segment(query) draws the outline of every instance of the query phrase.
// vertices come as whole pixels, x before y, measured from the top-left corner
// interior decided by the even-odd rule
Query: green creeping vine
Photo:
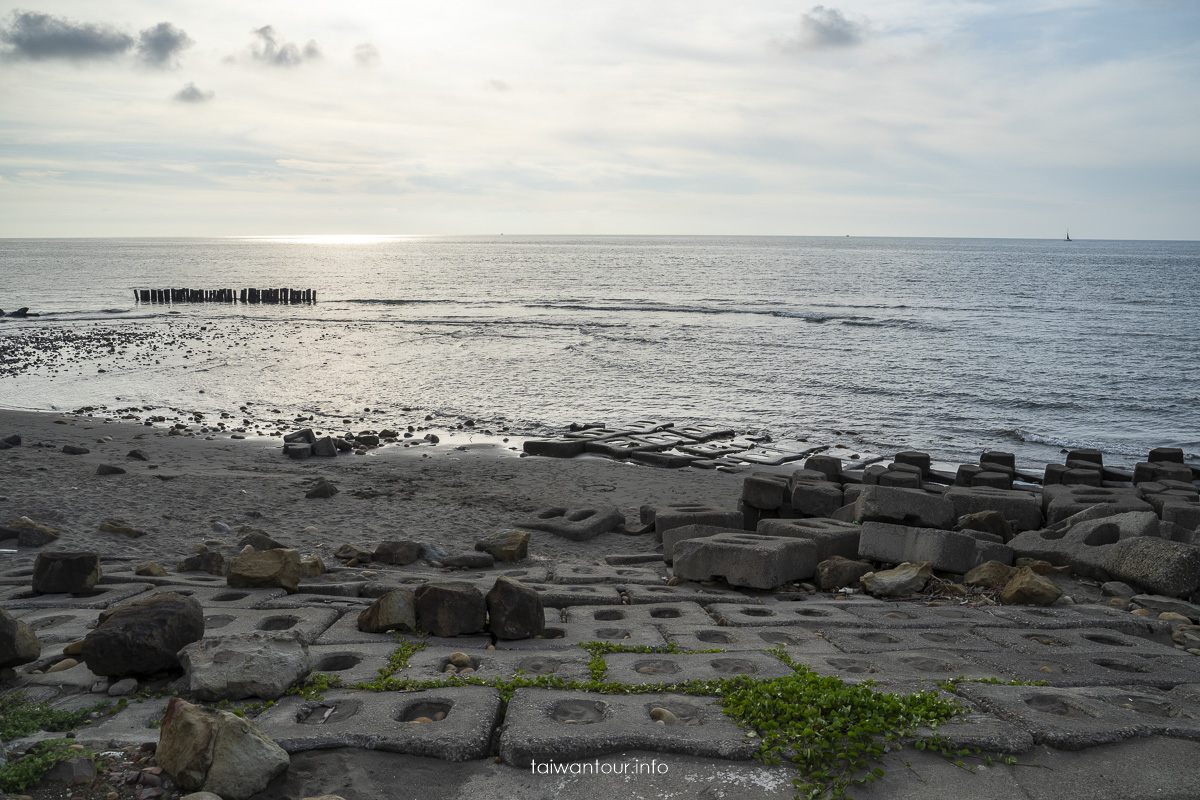
[[[35,733],[40,730],[57,731],[68,731],[89,721],[93,713],[109,711],[110,701],[98,702],[90,708],[73,711],[65,711],[54,709],[44,702],[28,703],[24,692],[16,692],[0,696],[0,743]],[[17,793],[35,784],[57,763],[75,757],[94,758],[93,752],[70,749],[74,742],[69,739],[50,739],[35,744],[22,756],[0,766],[0,793]]]

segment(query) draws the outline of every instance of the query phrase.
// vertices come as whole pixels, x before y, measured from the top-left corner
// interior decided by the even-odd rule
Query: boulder
[[[161,593],[138,599],[100,613],[97,625],[82,641],[81,656],[89,670],[99,675],[112,676],[150,675],[179,667],[178,653],[185,646],[200,639],[204,632],[204,612],[198,601],[191,597],[170,593]]]
[[[263,531],[249,526],[243,526],[238,532],[242,537],[237,544],[237,548],[242,549],[249,545],[256,551],[262,551],[274,549],[287,549],[285,545],[273,539]]]
[[[866,592],[874,596],[902,596],[920,592],[932,576],[932,570],[928,562],[921,562],[916,564],[905,562],[890,570],[867,573],[861,577],[860,582]]]
[[[292,594],[298,591],[301,572],[300,555],[296,550],[286,549],[273,549],[265,551],[252,553],[231,559],[227,576],[227,585],[232,588],[283,588]]]
[[[972,569],[965,574],[963,582],[965,585],[989,588],[1001,588],[1007,585],[1014,575],[1018,573],[1019,569],[1002,563],[998,561],[988,561]]]
[[[324,478],[320,478],[312,489],[305,493],[305,497],[309,499],[319,499],[330,498],[337,494],[339,491],[335,485]]]
[[[313,456],[322,457],[336,457],[338,450],[335,441],[330,437],[326,436],[319,439],[312,444],[311,451]]]
[[[360,613],[357,619],[357,626],[361,631],[369,633],[383,633],[394,630],[413,631],[417,629],[414,593],[407,589],[395,589],[379,597],[366,609]]]
[[[383,541],[377,546],[369,559],[380,563],[398,566],[405,566],[419,560],[421,549],[420,543],[408,540]]]
[[[833,591],[841,588],[857,586],[862,576],[873,571],[873,566],[868,562],[849,559],[841,556],[835,555],[819,563],[816,570],[816,581],[818,588],[827,591]]]
[[[33,629],[28,624],[14,618],[4,609],[0,607],[0,669],[14,667],[34,661],[41,655],[41,643]]]
[[[1062,594],[1061,589],[1048,578],[1035,572],[1027,567],[1018,568],[1015,574],[1005,585],[1000,596],[1001,602],[1006,605],[1024,604],[1031,605],[1052,605]]]
[[[1138,536],[1120,541],[1111,547],[1106,563],[1107,570],[1113,578],[1131,583],[1146,589],[1149,593],[1175,597],[1185,597],[1200,589],[1200,547],[1149,536]]]
[[[173,697],[169,702],[163,721],[155,757],[158,765],[162,767],[182,790],[211,792],[226,800],[244,800],[261,791],[276,777],[285,772],[291,762],[286,752],[263,734],[253,723],[228,712],[207,709]]]
[[[372,551],[366,550],[356,545],[349,543],[345,543],[337,548],[334,553],[335,557],[344,563],[351,562],[358,564],[370,563],[373,559],[374,555]]]
[[[135,575],[147,577],[167,577],[168,574],[165,568],[152,561],[148,561],[140,563],[136,566],[134,571]]]
[[[447,637],[480,632],[485,629],[487,610],[484,595],[470,583],[460,582],[430,582],[419,587],[414,594],[417,623],[418,628],[435,636]]]
[[[36,557],[32,579],[32,588],[34,592],[46,594],[63,593],[79,594],[92,590],[102,574],[99,554],[95,552],[43,552]]]
[[[305,429],[300,430],[283,435],[283,440],[284,444],[288,444],[301,443],[310,445],[316,442],[316,436],[312,429]]]
[[[23,515],[17,522],[10,525],[9,529],[17,532],[18,547],[31,548],[41,547],[51,543],[58,539],[61,535],[59,531],[50,526],[36,522]]]
[[[224,575],[226,568],[226,561],[222,554],[214,552],[196,553],[180,561],[176,566],[176,572],[187,572],[200,571],[219,576]]]
[[[493,534],[477,540],[474,546],[475,550],[491,554],[496,561],[508,563],[518,562],[526,558],[528,554],[528,546],[531,536],[530,532],[519,530],[512,530],[507,532]]]
[[[918,490],[875,485],[864,486],[854,503],[855,520],[859,522],[873,521],[919,527],[946,529],[952,528],[957,518],[953,506],[943,498]]]
[[[314,555],[306,556],[301,559],[301,576],[304,578],[313,578],[325,573],[326,568],[322,559],[318,556]]]
[[[500,576],[485,597],[489,617],[488,630],[499,640],[511,640],[533,638],[543,633],[545,624],[545,614],[542,601],[537,591],[516,580]]]
[[[291,686],[307,677],[313,666],[307,645],[297,633],[268,634],[257,632],[208,638],[189,644],[180,651],[179,659],[187,673],[192,694],[203,701],[236,700],[252,697],[275,699],[281,697]]]

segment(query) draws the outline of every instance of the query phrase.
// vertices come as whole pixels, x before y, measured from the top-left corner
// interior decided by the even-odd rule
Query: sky
[[[310,234],[723,234],[1020,237],[1098,239],[1200,239],[1200,3],[1190,0],[832,0],[824,4],[765,1],[652,0],[575,3],[527,0],[257,1],[0,0],[0,237],[211,236]]]

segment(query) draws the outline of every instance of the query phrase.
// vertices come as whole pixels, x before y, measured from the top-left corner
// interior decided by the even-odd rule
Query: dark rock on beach
[[[76,594],[90,591],[96,584],[102,574],[99,552],[49,552],[39,554],[35,562],[32,580],[33,591],[43,594],[66,593]]]
[[[100,613],[96,628],[83,639],[81,657],[93,673],[109,676],[147,675],[179,668],[178,652],[186,645],[200,639],[204,633],[204,612],[198,601],[191,597],[170,593],[163,593],[136,600]]]

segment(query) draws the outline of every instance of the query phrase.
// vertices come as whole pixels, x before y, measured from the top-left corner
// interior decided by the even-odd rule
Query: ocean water
[[[1196,370],[1200,288],[1200,242],[764,237],[491,237],[264,237],[260,238],[0,240],[0,308],[27,306],[40,318],[0,321],[0,407],[63,410],[86,405],[174,406],[213,413],[251,402],[284,413],[336,419],[351,413],[397,424],[426,413],[540,435],[573,421],[618,422],[649,418],[716,423],[814,443],[852,442],[865,451],[926,450],[943,460],[972,460],[985,448],[1014,451],[1027,462],[1061,460],[1061,447],[1097,446],[1117,464],[1132,464],[1154,446],[1177,446],[1200,458],[1200,371]],[[138,287],[285,287],[317,289],[319,302],[313,306],[147,305],[133,302]]]

